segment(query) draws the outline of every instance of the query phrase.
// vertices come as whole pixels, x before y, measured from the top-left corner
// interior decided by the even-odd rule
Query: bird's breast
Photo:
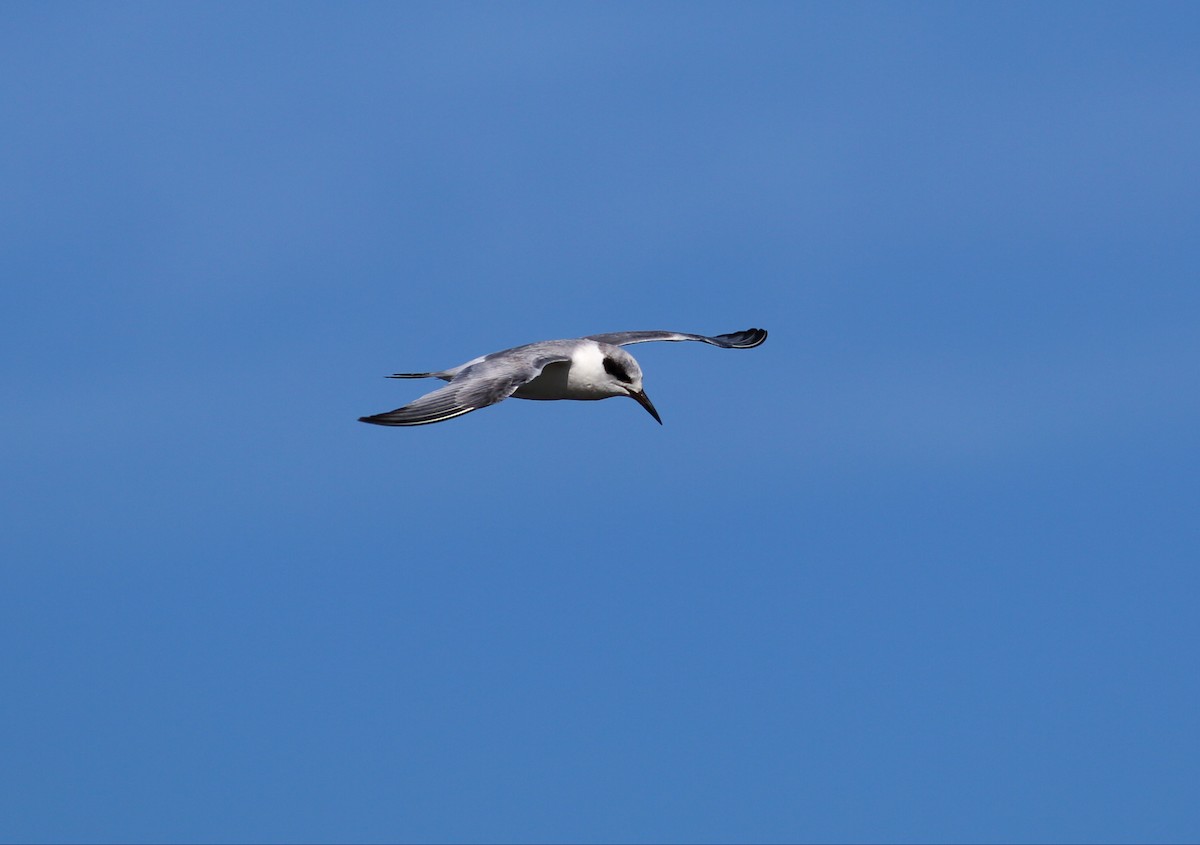
[[[571,398],[569,388],[569,362],[558,362],[547,365],[537,377],[517,389],[512,396],[516,398],[540,400],[550,400]]]
[[[516,398],[542,400],[572,399],[577,400],[596,400],[610,397],[615,395],[599,361],[599,356],[588,356],[589,350],[584,350],[583,360],[578,360],[581,356],[577,354],[576,359],[548,364],[537,377],[519,388],[512,395]],[[591,357],[597,357],[597,362],[590,361]]]

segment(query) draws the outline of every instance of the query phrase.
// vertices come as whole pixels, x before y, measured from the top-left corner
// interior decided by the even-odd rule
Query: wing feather
[[[358,418],[362,422],[391,426],[412,426],[441,422],[502,401],[510,396],[520,387],[536,378],[545,366],[556,361],[570,360],[570,356],[562,353],[528,356],[503,355],[486,358],[461,369],[447,385],[431,392],[404,406],[389,412]]]
[[[695,334],[665,331],[633,331],[591,335],[587,339],[618,346],[657,341],[675,342],[680,341],[698,341],[724,348],[734,348],[739,349],[752,348],[762,344],[767,339],[767,330],[752,328],[747,330],[715,336],[706,336]]]

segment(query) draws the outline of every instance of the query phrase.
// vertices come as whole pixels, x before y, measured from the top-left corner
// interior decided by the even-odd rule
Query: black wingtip
[[[746,330],[725,335],[720,337],[728,342],[731,348],[747,349],[756,347],[764,343],[769,333],[765,330],[760,328],[751,328]]]

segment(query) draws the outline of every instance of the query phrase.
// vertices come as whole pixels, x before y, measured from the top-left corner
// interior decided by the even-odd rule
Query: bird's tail
[[[453,378],[453,373],[445,371],[440,371],[436,372],[416,373],[398,373],[387,376],[387,378],[404,379],[429,378],[437,378],[448,381]]]

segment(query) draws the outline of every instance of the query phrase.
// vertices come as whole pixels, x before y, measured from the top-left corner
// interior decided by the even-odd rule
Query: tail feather
[[[445,380],[452,378],[452,375],[443,371],[437,372],[415,373],[397,373],[386,376],[387,378],[404,379],[431,378],[439,378]]]

